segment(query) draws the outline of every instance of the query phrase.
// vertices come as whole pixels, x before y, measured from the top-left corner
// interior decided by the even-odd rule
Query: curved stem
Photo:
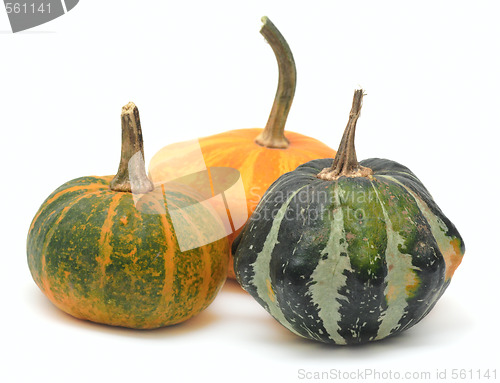
[[[118,171],[110,184],[111,191],[126,192],[140,194],[146,193],[154,189],[153,184],[146,174],[144,159],[144,151],[142,133],[138,109],[134,103],[130,102],[122,108],[121,118],[122,128],[122,140],[121,159]]]
[[[343,176],[346,177],[370,177],[373,173],[372,169],[362,166],[358,163],[354,144],[356,125],[361,111],[363,95],[363,89],[355,90],[348,123],[346,127],[340,144],[335,158],[331,167],[323,169],[317,176],[319,178],[325,180],[335,180]]]
[[[287,148],[289,143],[284,134],[285,125],[295,92],[296,84],[296,71],[295,62],[289,46],[284,38],[279,31],[269,19],[265,15],[262,19],[263,24],[260,32],[272,48],[275,54],[278,63],[279,73],[278,87],[268,121],[264,130],[254,141],[258,144],[270,148]]]

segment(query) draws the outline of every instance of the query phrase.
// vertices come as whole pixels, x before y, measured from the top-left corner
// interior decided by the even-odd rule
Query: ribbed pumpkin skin
[[[390,160],[370,159],[359,163],[373,170],[373,177],[341,178],[335,181],[325,181],[315,177],[320,171],[331,166],[331,158],[309,162],[282,176],[268,190],[242,232],[233,244],[237,280],[274,318],[297,335],[319,341],[338,344],[354,344],[382,339],[409,328],[426,316],[446,289],[455,270],[461,262],[465,249],[462,239],[455,227],[443,214],[419,180],[408,168]]]
[[[27,244],[28,262],[34,280],[47,297],[60,309],[78,318],[111,325],[143,329],[156,328],[181,322],[197,314],[210,304],[225,281],[229,249],[227,238],[184,252],[180,251],[173,229],[172,222],[168,214],[157,214],[166,208],[162,193],[148,193],[139,210],[135,207],[132,194],[110,191],[109,184],[113,176],[105,177],[84,177],[67,182],[52,193],[40,208],[30,227]],[[171,191],[168,200],[182,202],[191,197],[179,192]],[[209,228],[217,223],[204,216]]]
[[[258,128],[234,130],[198,139],[207,167],[231,167],[240,171],[244,187],[247,201],[248,217],[252,214],[261,198],[270,185],[280,176],[295,169],[301,164],[319,158],[330,158],[337,152],[316,139],[292,132],[287,131],[285,135],[289,141],[289,147],[285,149],[273,149],[264,147],[255,143],[255,138],[264,130]],[[173,154],[177,154],[170,148],[157,152],[150,162],[149,173],[154,182],[159,182],[168,178],[170,169],[182,167],[189,174],[189,161],[173,164]],[[241,228],[229,236],[230,244],[241,231]],[[229,270],[229,276],[234,277],[231,258]]]

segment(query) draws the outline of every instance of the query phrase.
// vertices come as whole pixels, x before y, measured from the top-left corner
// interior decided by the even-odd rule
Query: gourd
[[[335,155],[335,151],[323,143],[315,139],[298,133],[287,131],[285,136],[285,125],[295,92],[296,84],[296,70],[294,58],[288,44],[279,31],[267,17],[262,17],[263,24],[260,31],[272,48],[276,56],[279,68],[279,76],[278,87],[268,121],[264,129],[257,128],[233,130],[207,137],[203,137],[198,140],[207,167],[232,167],[240,172],[246,197],[248,216],[252,214],[260,199],[269,186],[281,175],[296,168],[299,164],[318,158],[327,158]],[[178,168],[184,167],[190,163],[190,152],[186,151],[185,158],[179,155],[175,149],[178,144],[181,148],[183,143],[166,146],[155,154],[149,165],[149,172],[153,181],[158,182],[170,178],[171,165],[174,154],[179,162]],[[231,243],[242,229],[233,232],[229,237]],[[234,278],[234,273],[231,258],[229,270],[229,276]]]
[[[45,200],[31,223],[27,243],[28,264],[35,282],[54,305],[74,317],[110,325],[142,329],[156,328],[182,322],[200,312],[211,303],[226,279],[229,245],[226,238],[210,243],[203,238],[210,234],[210,230],[220,224],[217,216],[199,204],[195,193],[175,187],[157,189],[146,175],[142,136],[138,109],[132,102],[122,108],[122,145],[121,160],[117,176],[93,176],[77,178],[62,185]],[[194,210],[195,217],[206,230],[197,232],[192,228],[193,248],[186,251],[180,250],[170,211],[189,204]],[[195,246],[199,243],[209,243],[202,246]]]
[[[383,339],[408,329],[426,316],[446,289],[465,252],[464,242],[454,225],[441,211],[419,179],[405,166],[387,159],[371,158],[358,163],[354,146],[355,130],[364,92],[357,89],[346,129],[334,160],[330,159],[313,160],[282,176],[268,189],[239,237],[233,244],[237,280],[274,318],[297,335],[314,340],[342,345],[361,343]]]

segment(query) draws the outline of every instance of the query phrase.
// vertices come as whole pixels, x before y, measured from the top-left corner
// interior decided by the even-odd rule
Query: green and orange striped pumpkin
[[[354,133],[361,106],[362,91],[356,91],[350,119],[335,159],[323,159],[311,161],[280,177],[265,194],[240,236],[233,244],[237,280],[274,318],[297,335],[322,342],[338,344],[354,344],[382,339],[410,328],[428,314],[447,287],[465,252],[463,240],[454,225],[443,214],[419,179],[406,167],[393,161],[375,158],[357,162],[354,147]]]
[[[219,225],[218,216],[206,212],[195,196],[181,189],[156,190],[145,175],[143,157],[142,136],[137,108],[131,103],[123,108],[122,117],[123,134],[122,161],[117,176],[91,177],[77,178],[62,185],[50,195],[40,208],[32,222],[27,241],[28,264],[35,282],[52,303],[74,317],[111,325],[144,329],[161,327],[181,322],[197,314],[211,303],[226,279],[229,245],[226,238],[181,252],[174,230],[169,210],[187,205],[200,210],[197,218],[206,229],[192,233],[194,242],[207,243],[204,236],[210,235],[210,229]],[[135,168],[128,163],[138,152],[143,165]],[[141,196],[139,200],[135,202],[132,189]]]

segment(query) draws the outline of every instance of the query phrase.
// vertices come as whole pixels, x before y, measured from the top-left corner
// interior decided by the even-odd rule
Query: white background
[[[301,382],[299,368],[308,372],[338,370],[350,372],[374,367],[379,372],[431,371],[446,369],[449,382],[453,369],[496,369],[500,381],[498,318],[499,223],[500,37],[500,4],[495,1],[245,1],[171,1],[83,0],[71,11],[59,19],[25,32],[12,35],[5,11],[0,10],[1,83],[0,90],[2,220],[1,225],[2,260],[0,270],[1,311],[0,316],[1,339],[0,380],[4,382],[44,381],[61,382],[177,382],[184,381],[256,382]],[[163,145],[238,128],[264,127],[277,86],[277,66],[272,51],[259,33],[260,17],[268,15],[290,43],[297,64],[298,86],[286,129],[313,136],[336,148],[346,123],[354,89],[360,86],[367,91],[357,133],[357,158],[384,157],[406,164],[417,174],[464,237],[468,251],[447,292],[426,319],[399,337],[361,347],[331,347],[300,339],[279,325],[235,283],[228,283],[209,309],[184,324],[154,331],[135,331],[92,324],[71,318],[51,305],[33,282],[27,266],[25,244],[28,227],[41,202],[59,185],[77,176],[115,174],[120,156],[120,109],[131,100],[140,107],[147,162]]]

